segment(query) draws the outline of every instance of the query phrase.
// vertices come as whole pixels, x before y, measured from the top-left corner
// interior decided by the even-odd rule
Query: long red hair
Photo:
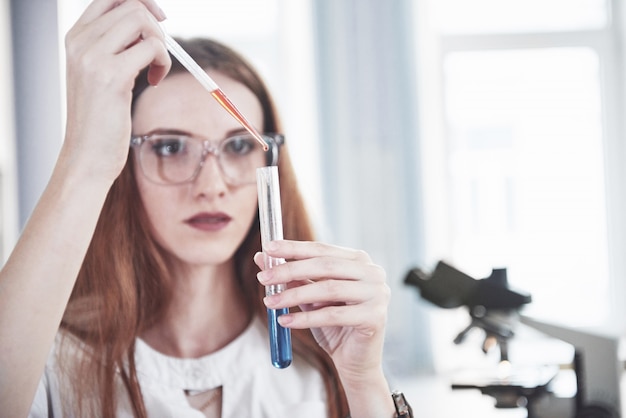
[[[109,192],[62,322],[61,327],[88,345],[91,354],[72,367],[72,375],[79,410],[84,412],[88,410],[105,417],[114,417],[117,403],[114,381],[119,373],[125,385],[136,417],[147,417],[136,375],[133,355],[137,336],[161,319],[169,302],[172,276],[167,254],[158,246],[151,235],[134,176],[133,159],[130,154],[127,164]],[[180,40],[182,47],[204,68],[216,70],[248,87],[260,101],[264,114],[263,128],[265,132],[282,132],[280,122],[272,99],[264,83],[256,71],[237,53],[220,43],[207,39]],[[288,145],[283,145],[280,150],[279,165],[284,234],[286,239],[313,240],[314,235],[287,151]],[[336,370],[329,356],[317,344],[309,330],[292,330],[293,351],[317,367],[324,378],[328,402],[328,417],[343,418],[349,415],[346,398]],[[252,311],[267,322],[266,309],[262,301],[264,290],[255,279],[258,269],[253,260],[253,255],[260,250],[260,235],[258,222],[254,222],[243,242],[234,255],[240,289]],[[145,70],[137,77],[133,93],[133,103],[148,85]],[[173,57],[170,74],[186,71]]]

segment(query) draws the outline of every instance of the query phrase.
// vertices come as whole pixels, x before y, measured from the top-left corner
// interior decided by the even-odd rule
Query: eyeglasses
[[[142,172],[148,180],[158,184],[174,185],[190,182],[196,178],[205,162],[208,155],[213,154],[217,161],[218,166],[227,184],[234,186],[256,183],[256,169],[263,166],[277,165],[279,146],[284,143],[284,136],[279,134],[267,134],[261,135],[270,148],[266,152],[252,135],[242,134],[226,138],[218,143],[207,140],[203,138],[189,135],[172,133],[160,133],[142,136],[135,136],[131,138],[130,145],[135,149]]]

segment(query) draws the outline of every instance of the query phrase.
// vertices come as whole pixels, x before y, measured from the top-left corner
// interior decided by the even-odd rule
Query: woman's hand
[[[266,297],[265,302],[268,308],[276,309],[300,306],[302,311],[280,316],[278,321],[284,326],[290,328],[310,328],[321,347],[331,356],[342,378],[344,385],[361,384],[373,377],[380,378],[384,334],[390,293],[384,270],[373,263],[365,252],[315,242],[273,241],[265,250],[269,256],[287,259],[287,263],[259,272],[258,278],[262,285],[286,283],[288,288],[280,294]],[[263,254],[256,254],[255,261],[263,269]]]
[[[284,241],[272,241],[264,250],[268,256],[283,258],[288,262],[260,272],[257,279],[264,285],[287,283],[287,291],[264,298],[267,308],[277,309],[299,306],[303,312],[294,312],[280,316],[278,320],[285,328],[310,328],[317,341],[333,360],[344,387],[352,416],[363,418],[394,417],[394,409],[389,392],[389,387],[382,370],[382,359],[385,328],[390,293],[384,270],[373,263],[366,252],[314,242]],[[263,254],[259,253],[255,256],[255,262],[263,269]]]
[[[104,176],[107,181],[115,179],[123,167],[128,154],[131,131],[131,99],[135,76],[146,66],[150,66],[149,81],[155,85],[164,78],[171,65],[158,21],[165,17],[153,0],[95,0],[88,7],[66,36],[67,84],[67,117],[66,136],[62,156],[82,175]]]

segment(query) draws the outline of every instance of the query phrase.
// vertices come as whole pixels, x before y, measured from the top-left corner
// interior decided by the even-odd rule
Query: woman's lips
[[[201,213],[197,214],[190,218],[185,221],[187,224],[194,228],[205,231],[215,231],[220,230],[226,227],[232,219],[231,217],[224,213],[220,212],[213,212],[211,213]]]

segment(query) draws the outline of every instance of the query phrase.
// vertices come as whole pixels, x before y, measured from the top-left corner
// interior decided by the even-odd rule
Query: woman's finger
[[[171,61],[163,40],[163,34],[157,22],[143,4],[137,1],[128,1],[101,18],[83,31],[81,38],[76,41],[72,51],[72,56],[80,57],[86,70],[90,73],[97,68],[107,68],[110,73],[126,79],[130,82],[143,67],[150,66],[148,81],[152,84],[156,84],[162,80],[168,72],[171,65]],[[107,55],[111,57],[112,61],[106,62]]]
[[[114,55],[122,52],[143,39],[155,37],[163,41],[163,34],[157,21],[142,2],[135,0],[127,0],[117,7],[84,25],[77,24],[66,34],[66,45],[68,60],[72,57],[81,61],[88,67],[101,67],[106,54]],[[161,58],[158,64],[167,66],[169,59],[165,60]],[[123,69],[126,67],[116,67],[116,69]],[[161,49],[165,49],[164,45]]]
[[[156,85],[165,78],[171,66],[171,61],[167,50],[162,42],[156,38],[151,37],[143,40],[122,53],[123,62],[128,63],[131,68],[144,68],[149,65],[147,77],[148,81],[151,85]]]
[[[284,283],[307,280],[323,280],[329,278],[348,280],[360,280],[380,282],[384,282],[386,279],[384,270],[380,266],[370,263],[365,263],[344,258],[328,257],[324,256],[315,258],[303,259],[288,262],[270,269],[261,271],[257,275],[260,282],[265,285]]]
[[[334,257],[357,261],[365,263],[370,263],[371,259],[365,251],[318,242],[305,241],[277,240],[267,244],[264,251],[273,256],[295,260],[316,257]]]
[[[166,19],[166,16],[155,0],[93,0],[87,7],[76,23],[77,26],[81,26],[91,22],[110,11],[129,1],[139,1],[154,15],[157,20],[162,21]]]
[[[81,55],[86,51],[95,49],[94,45],[98,45],[103,53],[119,53],[143,38],[155,36],[163,40],[163,33],[157,21],[141,2],[134,0],[128,0],[121,5],[85,25],[75,25],[66,36],[66,45],[71,46],[72,55]]]
[[[360,330],[365,330],[365,333],[371,336],[377,330],[383,330],[386,322],[386,304],[361,304],[359,305],[332,305],[313,310],[296,312],[292,312],[279,316],[279,323],[285,327],[299,329],[307,329],[335,327],[343,328],[350,327]]]
[[[256,252],[253,258],[253,260],[257,266],[261,269],[264,269],[265,267],[264,260],[264,256],[262,252]]]
[[[154,36],[163,40],[163,32],[153,14],[140,2],[136,0],[129,0],[100,17],[90,24],[90,36],[93,42],[102,38],[102,45],[109,48],[105,50],[115,53],[121,52],[125,49],[139,40]]]
[[[318,303],[331,304],[356,304],[363,303],[378,298],[382,288],[376,284],[354,282],[342,280],[323,280],[288,289],[280,293],[266,297],[264,300],[268,308],[278,309],[301,305],[310,305]]]

